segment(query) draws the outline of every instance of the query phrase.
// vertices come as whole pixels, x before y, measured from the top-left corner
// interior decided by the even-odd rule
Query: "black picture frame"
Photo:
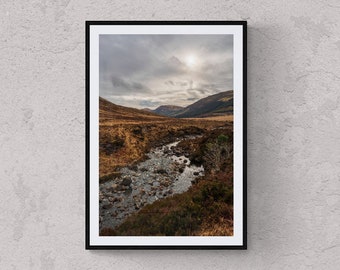
[[[168,249],[178,250],[179,249],[199,249],[230,250],[243,250],[247,249],[247,22],[245,21],[86,21],[85,26],[85,36],[86,42],[85,46],[86,68],[86,137],[85,142],[86,158],[85,162],[86,167],[85,182],[86,186],[85,199],[86,208],[85,223],[86,227],[85,234],[85,249],[90,250],[114,250],[119,249],[124,250],[129,249],[133,250],[142,249],[146,250],[151,249],[155,250]],[[91,52],[90,43],[92,26],[116,26],[118,25],[142,25],[146,26],[161,25],[165,26],[169,25],[184,26],[188,25],[203,26],[238,26],[242,28],[242,102],[243,106],[242,113],[242,163],[242,213],[242,243],[235,245],[190,245],[190,243],[186,245],[147,245],[140,244],[136,245],[96,244],[91,243],[91,230],[90,226],[91,220],[90,187],[91,175],[90,171],[91,163],[91,152],[90,121],[91,117],[90,100],[91,83],[90,79],[91,61]]]

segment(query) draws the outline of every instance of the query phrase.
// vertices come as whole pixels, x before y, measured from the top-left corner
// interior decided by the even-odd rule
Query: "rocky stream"
[[[189,154],[178,148],[177,145],[181,140],[176,141],[153,149],[147,154],[148,159],[134,166],[125,167],[120,170],[121,176],[101,184],[99,188],[99,199],[100,229],[107,227],[114,228],[124,222],[127,217],[140,209],[144,206],[171,195],[182,193],[188,190],[197,177],[204,175],[204,168],[193,165],[188,158]]]

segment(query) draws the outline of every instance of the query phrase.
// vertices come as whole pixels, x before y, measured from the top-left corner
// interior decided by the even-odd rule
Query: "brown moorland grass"
[[[211,121],[218,121],[222,122],[226,121],[229,122],[233,122],[233,115],[223,115],[219,116],[215,116],[200,118],[186,118],[188,119],[198,121],[206,120]]]
[[[145,158],[145,154],[151,147],[175,140],[176,137],[181,137],[185,135],[189,135],[202,134],[204,131],[213,129],[217,127],[225,125],[225,120],[211,120],[203,118],[187,119],[178,119],[160,116],[148,112],[116,105],[109,102],[104,99],[100,98],[99,104],[100,108],[99,113],[99,174],[100,178],[115,174],[118,168],[130,165]]]

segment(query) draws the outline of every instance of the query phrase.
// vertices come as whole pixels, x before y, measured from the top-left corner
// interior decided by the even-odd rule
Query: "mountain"
[[[192,104],[184,108],[182,107],[171,105],[163,105],[151,111],[159,115],[168,116],[178,118],[195,118],[193,117],[201,118],[214,116],[229,115],[233,115],[233,91],[231,90],[216,94],[203,98]]]
[[[213,116],[218,116],[222,115],[233,114],[233,91],[231,90],[209,96],[205,98],[201,99],[194,103],[188,106],[174,116],[174,117],[179,118],[186,118],[197,117],[199,118]]]
[[[132,121],[139,120],[144,121],[165,120],[166,116],[178,118],[201,118],[214,116],[229,115],[233,115],[233,90],[223,92],[203,98],[192,104],[184,108],[179,106],[171,105],[163,105],[153,110],[146,108],[139,110],[114,104],[100,97],[99,102],[100,124],[106,124],[112,119],[124,121]]]
[[[153,112],[153,110],[149,108],[143,108],[142,111],[151,112]]]
[[[183,107],[172,105],[164,105],[160,106],[154,110],[153,111],[154,113],[165,116],[172,116],[184,109]]]

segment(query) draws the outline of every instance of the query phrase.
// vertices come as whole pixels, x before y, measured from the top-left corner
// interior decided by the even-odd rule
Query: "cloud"
[[[202,98],[208,95],[232,89],[233,81],[233,39],[231,35],[100,35],[99,42],[99,87],[101,96],[121,105],[139,107],[152,107],[164,104],[173,104],[183,106],[189,105],[190,101]],[[189,55],[195,62],[188,63]]]
[[[171,85],[173,86],[176,84],[171,80],[170,80],[163,82],[167,85]]]
[[[112,75],[111,78],[111,82],[116,94],[121,93],[126,94],[127,92],[136,93],[136,92],[141,93],[149,93],[150,91],[150,89],[146,86],[139,82],[135,82],[133,81],[131,82],[124,79],[120,77]]]
[[[152,107],[156,107],[160,105],[162,103],[158,102],[154,102],[147,100],[141,100],[139,103],[139,104],[141,107],[145,107],[149,108]]]

